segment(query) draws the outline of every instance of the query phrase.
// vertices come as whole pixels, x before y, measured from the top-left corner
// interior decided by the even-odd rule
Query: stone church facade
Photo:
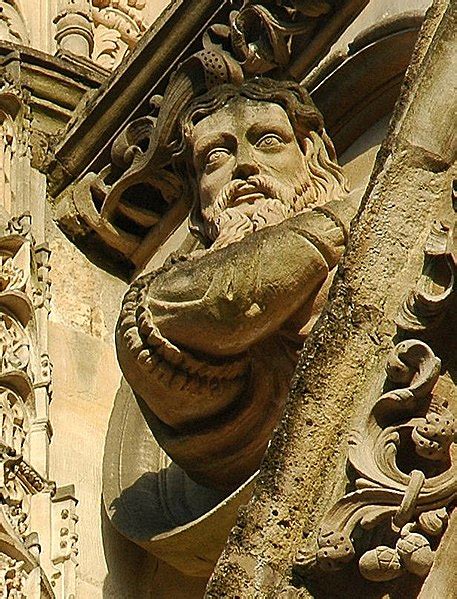
[[[456,2],[447,0],[0,0],[0,396],[1,400],[0,581],[1,597],[194,599],[201,598],[345,597],[447,599],[457,598],[457,525],[453,509],[457,496],[457,466],[455,170]]]

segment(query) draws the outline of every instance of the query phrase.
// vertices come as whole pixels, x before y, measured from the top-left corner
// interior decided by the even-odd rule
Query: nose
[[[232,175],[233,179],[247,179],[251,176],[259,174],[260,170],[258,165],[248,148],[240,147],[239,146],[236,158],[236,163],[234,167]]]

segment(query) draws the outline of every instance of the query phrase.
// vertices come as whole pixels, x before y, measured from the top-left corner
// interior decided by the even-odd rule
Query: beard
[[[303,209],[301,199],[304,189],[298,188],[299,193],[294,189],[278,182],[275,178],[267,176],[251,176],[246,181],[238,180],[232,181],[223,187],[217,196],[215,202],[204,211],[205,234],[214,242],[211,247],[212,250],[224,247],[258,230],[280,223]],[[249,184],[249,194],[245,193],[246,198],[250,195],[252,199],[244,201],[240,188]]]

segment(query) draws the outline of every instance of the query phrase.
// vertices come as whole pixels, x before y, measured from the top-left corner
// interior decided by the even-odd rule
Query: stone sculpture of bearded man
[[[171,260],[165,267],[135,280],[125,298],[117,331],[118,357],[124,374],[147,415],[155,436],[167,453],[196,481],[212,488],[233,490],[258,468],[273,430],[280,417],[297,356],[297,352],[322,309],[333,270],[346,246],[348,225],[355,211],[346,192],[342,171],[336,163],[333,146],[323,128],[322,118],[305,91],[295,83],[254,79],[239,87],[225,84],[197,98],[183,111],[174,160],[176,171],[193,187],[194,201],[189,227],[206,248],[181,260]]]

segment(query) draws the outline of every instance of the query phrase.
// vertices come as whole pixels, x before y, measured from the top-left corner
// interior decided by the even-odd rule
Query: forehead
[[[193,126],[192,137],[194,143],[201,138],[209,135],[213,136],[218,133],[229,133],[236,136],[243,135],[254,125],[265,125],[267,128],[269,125],[282,126],[288,129],[292,129],[288,116],[284,109],[278,104],[271,102],[256,101],[244,98],[237,98],[230,101],[223,107],[217,110],[210,115],[205,117]]]

